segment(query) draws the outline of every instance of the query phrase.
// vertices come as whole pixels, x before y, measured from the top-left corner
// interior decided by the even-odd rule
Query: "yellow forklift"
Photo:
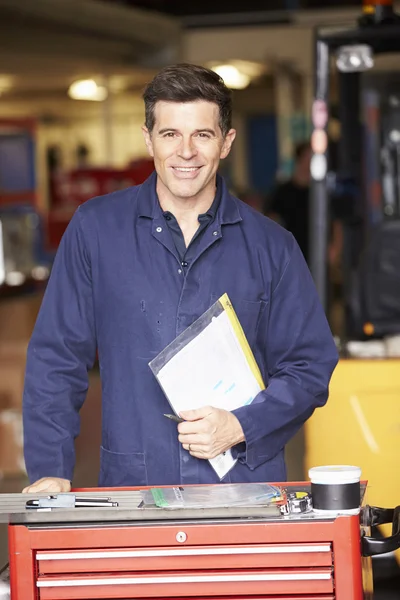
[[[324,307],[329,314],[329,290],[327,260],[327,246],[332,198],[336,196],[346,208],[343,224],[343,284],[344,326],[339,345],[341,357],[330,386],[330,398],[325,408],[317,410],[305,426],[305,470],[317,465],[332,464],[353,464],[361,467],[363,477],[369,481],[367,503],[377,506],[397,506],[400,496],[400,477],[398,469],[400,452],[400,229],[400,72],[389,72],[383,67],[376,72],[373,64],[388,63],[397,53],[397,62],[400,66],[400,19],[394,12],[391,0],[364,0],[363,12],[356,26],[323,29],[316,32],[315,97],[312,109],[311,214],[311,270]],[[338,115],[341,125],[335,173],[330,170],[328,130],[330,114],[330,84],[333,78],[338,84]],[[398,545],[394,544],[391,550],[392,565],[397,569],[400,564]],[[382,534],[391,536],[391,532],[383,529]],[[337,66],[333,74],[331,68],[335,61]]]

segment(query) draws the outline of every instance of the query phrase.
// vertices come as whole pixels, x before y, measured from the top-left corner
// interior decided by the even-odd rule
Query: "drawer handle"
[[[94,552],[46,553],[37,553],[37,560],[76,560],[120,558],[145,558],[195,556],[236,555],[277,554],[310,553],[331,552],[331,548],[328,544],[316,546],[292,546],[286,545],[271,547],[223,548],[188,548],[163,550],[117,551]]]
[[[145,577],[141,578],[133,577],[98,579],[52,580],[41,580],[37,581],[37,587],[77,587],[81,586],[126,585],[144,585],[176,583],[207,583],[228,582],[251,582],[274,581],[304,581],[327,580],[331,579],[331,573],[326,572],[307,573],[265,574],[221,575],[199,576]]]

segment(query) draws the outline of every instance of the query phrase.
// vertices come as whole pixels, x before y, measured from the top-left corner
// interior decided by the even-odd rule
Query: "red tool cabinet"
[[[301,515],[293,515],[289,518],[258,518],[196,519],[178,520],[173,520],[81,523],[37,523],[9,524],[9,551],[12,600],[83,600],[151,598],[177,599],[284,600],[359,600],[370,597],[370,558],[361,558],[361,532],[359,515],[324,518],[305,518]]]

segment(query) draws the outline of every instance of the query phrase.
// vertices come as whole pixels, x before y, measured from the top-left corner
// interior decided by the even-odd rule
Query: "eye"
[[[172,138],[176,137],[176,133],[171,131],[172,132],[167,132],[162,136],[165,138]]]
[[[211,137],[209,133],[203,132],[199,132],[198,135],[201,139],[210,139],[210,137]]]

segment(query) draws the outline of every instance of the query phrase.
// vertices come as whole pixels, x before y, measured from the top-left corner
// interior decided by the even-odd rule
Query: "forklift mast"
[[[374,55],[400,52],[400,18],[394,13],[392,0],[364,0],[362,13],[356,26],[317,30],[315,36],[315,95],[311,116],[313,131],[311,138],[313,154],[311,161],[310,235],[310,267],[323,307],[327,312],[329,303],[327,253],[330,219],[330,200],[335,193],[340,195],[347,208],[343,222],[344,234],[343,261],[343,282],[345,297],[351,287],[352,274],[368,237],[368,221],[365,217],[366,212],[363,155],[363,128],[360,102],[363,73],[374,66]],[[335,57],[338,70],[339,94],[339,107],[338,114],[341,124],[341,133],[338,149],[338,157],[335,174],[331,175],[329,165],[328,123],[329,119],[331,63]],[[400,160],[400,125],[399,138],[395,150],[393,145],[389,155],[399,183],[395,190],[400,191],[400,179],[396,170]],[[326,144],[320,144],[321,138],[325,138]],[[346,331],[350,328],[346,319]]]

